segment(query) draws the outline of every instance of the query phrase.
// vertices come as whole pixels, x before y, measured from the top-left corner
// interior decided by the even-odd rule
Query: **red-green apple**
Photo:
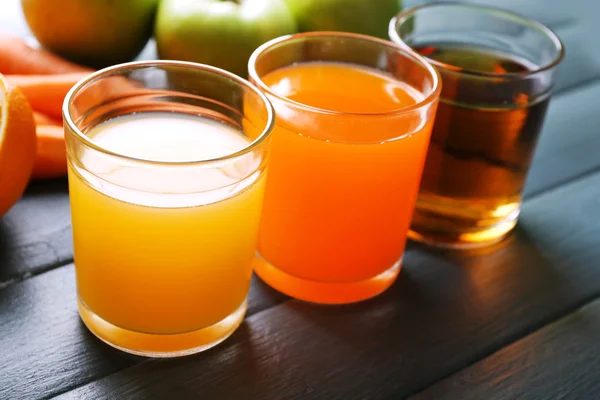
[[[387,39],[389,21],[401,10],[402,0],[285,0],[295,18],[300,31],[339,31],[359,33]]]
[[[292,15],[283,0],[162,0],[157,13],[155,33],[159,58],[191,61],[211,65],[228,70],[241,76],[247,75],[249,57],[256,48],[268,40],[284,35],[296,32],[296,25]]]
[[[152,34],[153,20],[158,0],[121,0],[117,1],[81,0],[20,0],[26,21],[37,40],[46,48],[71,60],[97,68],[132,60],[139,54]]]

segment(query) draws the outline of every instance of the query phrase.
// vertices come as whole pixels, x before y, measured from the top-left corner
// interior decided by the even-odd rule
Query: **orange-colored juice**
[[[134,352],[149,355],[160,355],[212,345],[228,336],[243,319],[252,270],[252,260],[255,252],[264,185],[263,173],[254,172],[258,161],[250,154],[229,162],[206,166],[202,164],[146,168],[138,163],[123,161],[118,164],[103,154],[86,149],[77,157],[80,161],[69,166],[69,178],[77,283],[82,318],[94,333],[108,342]],[[207,118],[167,112],[146,112],[114,118],[94,127],[88,134],[96,143],[112,151],[143,159],[169,162],[214,158],[236,152],[248,145],[248,139],[234,128]]]
[[[271,90],[277,118],[272,144],[272,151],[259,238],[259,252],[262,259],[255,267],[260,277],[280,291],[305,300],[326,303],[341,303],[361,300],[375,295],[389,287],[398,274],[430,136],[431,121],[418,115],[399,111],[416,105],[424,97],[420,92],[393,77],[369,68],[334,62],[307,62],[280,68],[260,78]]]

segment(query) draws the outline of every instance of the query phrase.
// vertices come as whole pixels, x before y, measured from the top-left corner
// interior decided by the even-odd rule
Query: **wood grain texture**
[[[54,395],[140,362],[144,358],[132,356],[113,349],[94,337],[78,318],[73,266],[69,265],[46,273],[7,287],[0,291],[0,399],[35,399]],[[249,297],[248,315],[256,314],[288,298],[273,291],[260,282],[253,281]]]
[[[558,68],[556,78],[556,84],[553,90],[553,94],[555,98],[566,92],[600,81],[600,58],[596,55],[600,48],[596,41],[591,41],[586,39],[598,34],[599,28],[583,23],[579,23],[562,28],[556,31],[564,45],[566,53],[564,58]],[[594,8],[598,11],[592,11],[600,14],[600,1]]]
[[[0,290],[0,352],[2,356],[0,364],[0,399],[30,399],[43,397],[53,393],[58,389],[71,387],[81,380],[91,376],[105,375],[118,368],[122,368],[135,362],[135,358],[100,344],[79,320],[76,306],[74,276],[72,267],[65,267],[38,276]]]
[[[525,1],[521,0],[462,0],[470,3],[481,4],[504,8],[536,19],[554,30],[559,30],[577,24],[582,18],[582,9],[595,11],[596,4],[595,0],[573,0],[569,1],[559,0],[529,0]],[[436,0],[427,0],[431,2]]]
[[[0,218],[0,288],[13,282],[69,262],[73,259],[70,214],[68,194],[66,181],[52,181],[31,185],[24,196],[6,215]]]
[[[396,399],[415,393],[459,369],[493,353],[508,344],[571,312],[600,294],[599,246],[600,228],[600,173],[533,199],[525,205],[521,222],[513,238],[495,248],[465,253],[443,252],[425,252],[412,247],[406,256],[405,268],[396,284],[379,298],[357,305],[341,307],[320,307],[293,300],[267,310],[248,319],[243,329],[221,347],[193,359],[145,362],[65,394],[62,399],[96,398],[156,399],[170,397],[181,399],[204,398],[285,399]]]
[[[472,400],[486,399],[491,400],[518,399],[524,400],[551,399],[587,400],[600,398],[600,309],[600,301],[595,301],[570,315],[501,350],[487,358],[434,385],[410,399],[415,400],[453,399]]]
[[[551,100],[545,126],[540,137],[527,181],[524,193],[525,197],[529,197],[548,189],[600,168],[600,158],[598,154],[600,147],[600,136],[598,132],[600,125],[600,113],[596,102],[600,95],[600,82],[590,86],[582,88]]]

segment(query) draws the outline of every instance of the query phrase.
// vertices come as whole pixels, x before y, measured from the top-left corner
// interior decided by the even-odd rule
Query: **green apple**
[[[21,0],[24,16],[33,34],[42,46],[70,60],[96,68],[133,60],[141,52],[151,35],[158,0],[121,0],[117,1],[99,0]]]
[[[256,48],[268,40],[284,35],[296,32],[296,25],[292,15],[283,0],[162,0],[158,10],[155,27],[158,54],[160,58],[190,61],[212,65],[233,72],[243,77],[247,75],[249,57]]]
[[[402,0],[286,0],[288,6],[294,15],[300,31],[339,31],[359,33],[387,39],[389,21],[401,11]]]

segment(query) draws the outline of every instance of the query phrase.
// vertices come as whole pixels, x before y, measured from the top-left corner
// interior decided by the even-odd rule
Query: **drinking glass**
[[[556,69],[564,54],[563,46],[555,34],[539,22],[493,7],[462,3],[444,2],[421,5],[405,11],[391,21],[389,33],[392,41],[407,49],[412,49],[424,56],[436,67],[442,77],[443,87],[409,238],[432,244],[454,248],[474,247],[491,244],[502,239],[516,225],[521,205],[523,187],[545,116],[555,78]]]
[[[258,254],[255,270],[259,277],[275,289],[299,299],[319,303],[350,303],[373,297],[388,288],[398,276],[440,90],[438,74],[423,58],[390,42],[356,34],[319,32],[293,35],[275,39],[258,48],[250,58],[249,78],[266,94],[276,110],[276,124],[273,135],[272,152],[259,237]],[[276,86],[269,83],[276,74],[281,78]],[[375,95],[380,96],[382,104],[374,104]],[[281,95],[292,86],[293,95]],[[395,103],[409,98],[408,104]]]
[[[169,61],[151,61],[119,65],[96,72],[77,84],[66,97],[63,109],[68,157],[68,169],[74,245],[74,256],[80,316],[89,329],[103,341],[126,352],[153,357],[181,356],[205,350],[223,341],[237,328],[245,315],[265,183],[269,138],[274,122],[273,108],[264,95],[248,82],[228,72],[199,64]]]

